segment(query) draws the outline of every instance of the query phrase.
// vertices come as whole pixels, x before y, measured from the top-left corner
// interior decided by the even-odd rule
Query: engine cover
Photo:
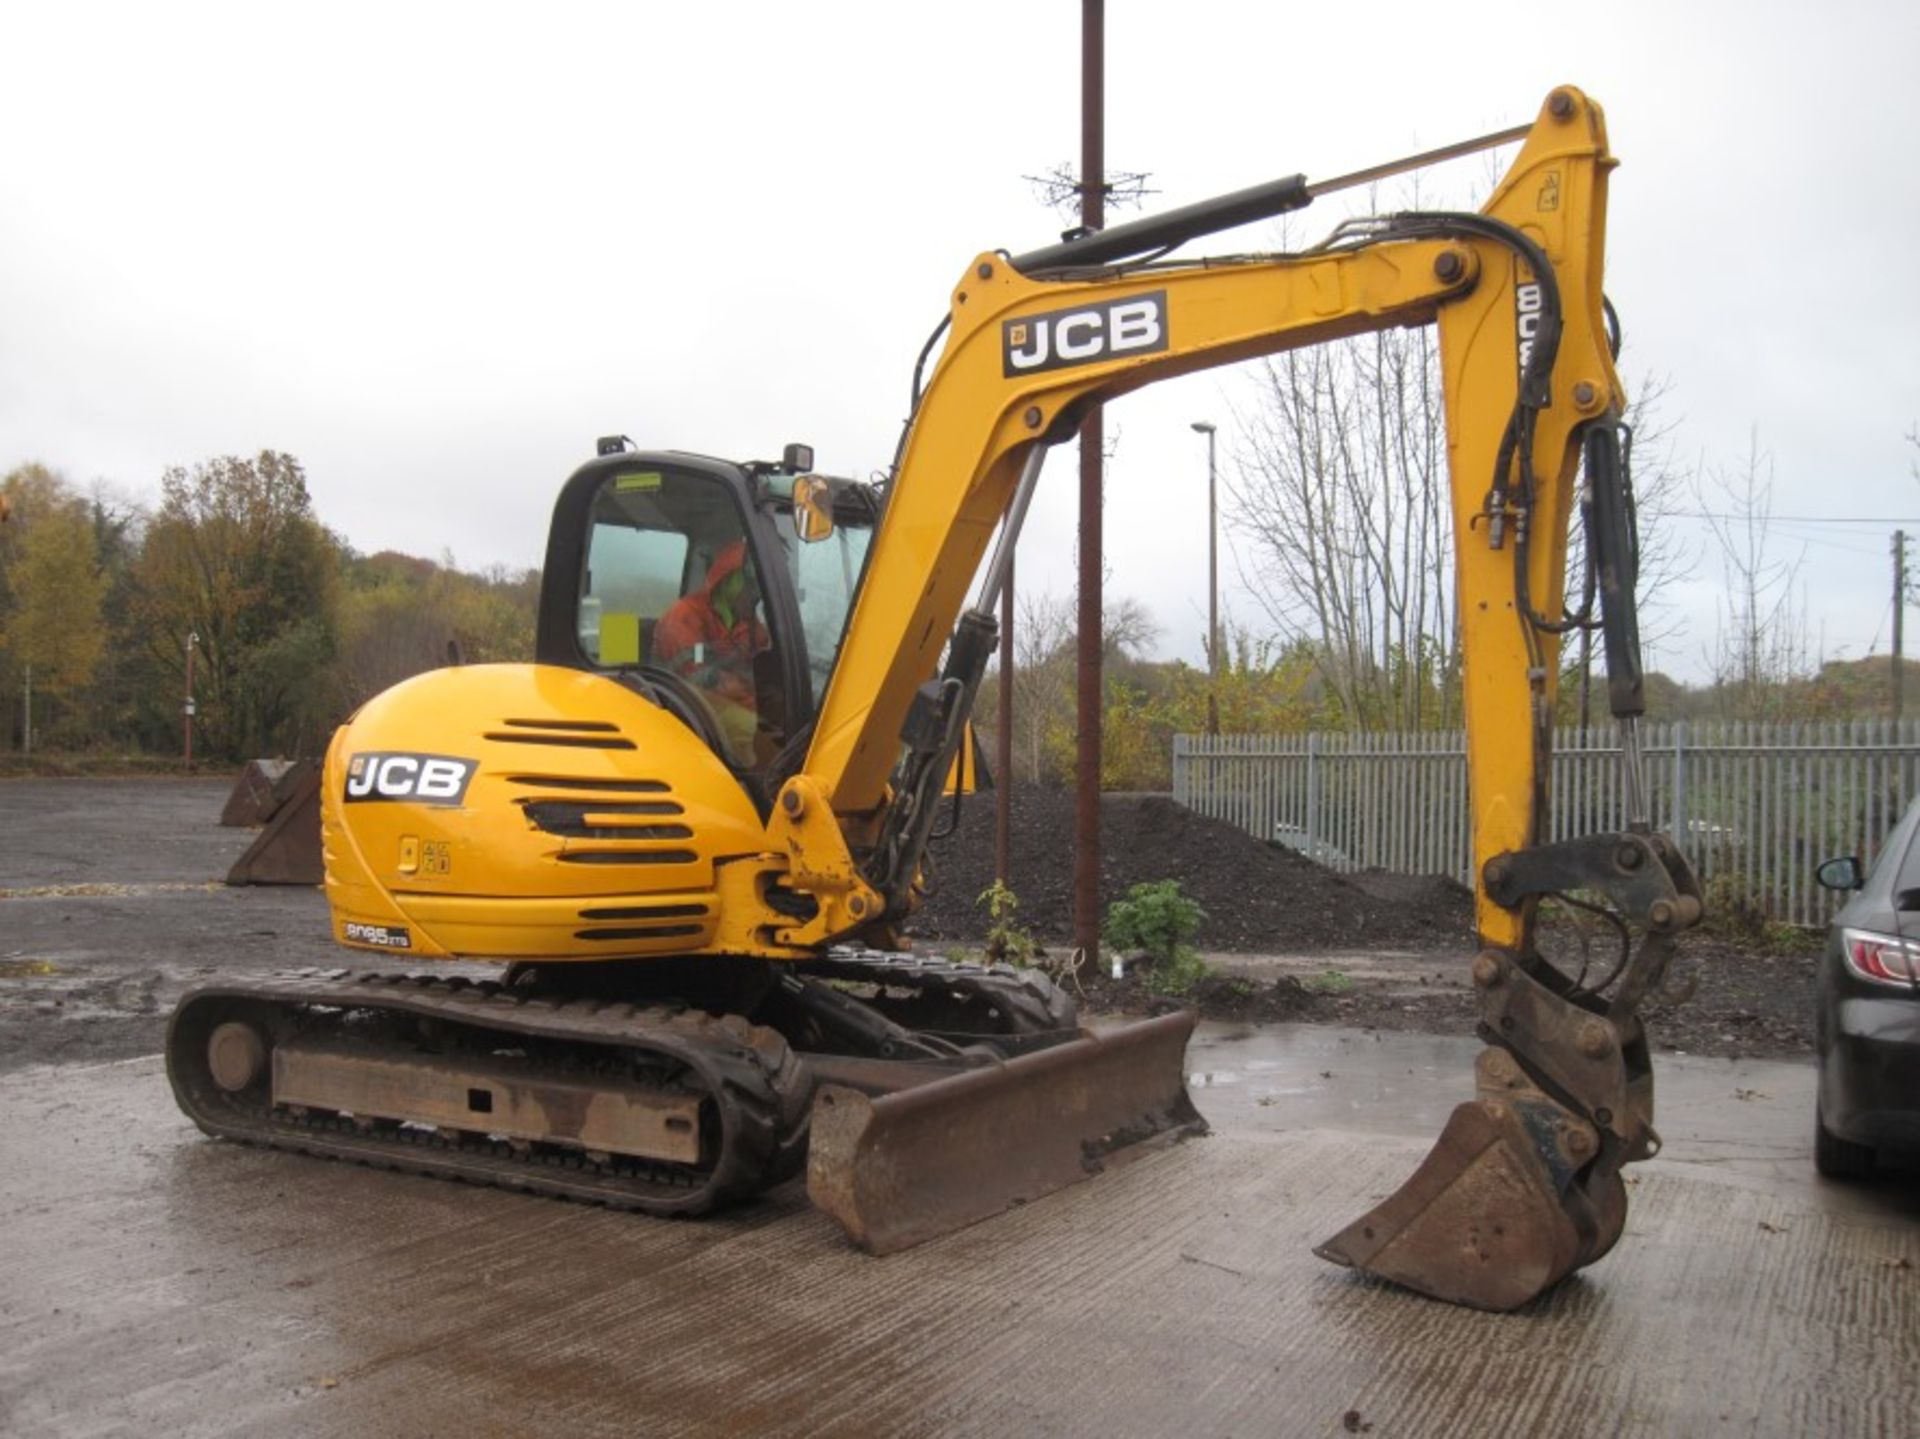
[[[766,851],[765,826],[738,780],[698,737],[674,716],[613,679],[565,668],[533,665],[474,665],[432,671],[403,682],[371,700],[334,736],[323,776],[322,819],[327,891],[336,939],[349,946],[433,957],[595,959],[702,951],[714,943],[721,916],[719,863]]]

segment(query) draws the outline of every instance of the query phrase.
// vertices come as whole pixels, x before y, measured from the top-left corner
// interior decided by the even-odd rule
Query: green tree
[[[111,496],[104,482],[95,482],[88,502],[105,598],[105,650],[86,710],[86,733],[89,743],[110,743],[123,750],[170,749],[178,729],[177,705],[169,704],[165,715],[160,715],[161,700],[177,701],[172,684],[156,668],[139,640],[134,569],[139,555],[145,517],[138,504]]]
[[[90,508],[59,475],[38,464],[17,468],[0,483],[9,517],[0,537],[0,653],[4,653],[9,691],[22,693],[30,679],[36,711],[34,727],[50,740],[67,744],[85,736],[80,704],[93,682],[106,646],[101,621],[107,583],[100,567]],[[8,704],[9,712],[18,709],[23,741],[26,722],[24,707]]]
[[[183,678],[188,637],[198,635],[195,693],[200,705],[198,729],[207,752],[237,758],[254,754],[311,752],[321,746],[338,714],[329,673],[336,635],[340,547],[314,515],[302,468],[293,456],[267,450],[250,459],[224,457],[163,475],[161,504],[148,529],[136,573],[142,644],[159,669]]]

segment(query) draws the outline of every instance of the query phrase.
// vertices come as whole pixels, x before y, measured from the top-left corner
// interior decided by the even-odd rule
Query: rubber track
[[[1071,996],[1040,972],[999,965],[990,967],[874,950],[835,949],[819,959],[800,962],[799,972],[818,978],[874,984],[883,988],[912,990],[918,993],[941,993],[983,1005],[1000,1023],[993,1033],[1016,1034],[1074,1030],[1077,1024],[1077,1008]]]
[[[169,1077],[182,1110],[205,1132],[220,1138],[659,1215],[694,1215],[765,1189],[800,1171],[805,1157],[812,1088],[805,1070],[779,1034],[740,1018],[665,1006],[550,998],[456,978],[329,971],[198,987],[184,996],[170,1021],[166,1056]],[[235,1097],[219,1089],[206,1070],[206,1039],[215,1025],[232,1016],[254,1019],[273,1038],[319,1032],[332,1023],[327,1011],[401,1015],[458,1025],[469,1038],[547,1040],[592,1054],[670,1064],[694,1080],[720,1118],[721,1144],[712,1166],[703,1170],[618,1155],[597,1163],[575,1148],[537,1144],[522,1151],[481,1135],[393,1127],[361,1128],[343,1116],[269,1109],[264,1081]]]

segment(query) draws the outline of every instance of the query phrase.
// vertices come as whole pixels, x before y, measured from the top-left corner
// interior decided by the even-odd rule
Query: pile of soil
[[[1291,1021],[1422,1032],[1470,1034],[1478,1017],[1468,975],[1474,945],[1471,892],[1448,878],[1369,872],[1346,876],[1156,795],[1106,795],[1102,807],[1102,904],[1123,898],[1129,885],[1172,878],[1208,912],[1194,945],[1208,953],[1215,971],[1178,1002],[1155,992],[1143,967],[1118,980],[1088,964],[1070,980],[1088,1011],[1141,1014],[1190,1004],[1210,1019],[1260,1023]],[[1642,1010],[1655,1048],[1731,1057],[1799,1057],[1811,1053],[1819,931],[1794,939],[1702,928],[1685,936],[1671,979],[1694,988],[1679,1004],[1655,995]],[[1015,921],[1043,944],[1043,961],[1057,969],[1071,952],[1074,830],[1072,793],[1026,787],[1015,791],[1012,887],[1021,904]],[[994,801],[990,792],[968,800],[957,832],[931,847],[938,889],[909,929],[925,950],[979,946],[989,921],[978,899],[994,880]],[[1278,973],[1255,956],[1330,954],[1326,972]],[[1340,951],[1391,951],[1384,974],[1346,975]],[[1559,945],[1543,931],[1547,950],[1559,959]]]
[[[1203,951],[1300,951],[1377,946],[1456,949],[1471,942],[1472,908],[1470,892],[1444,879],[1380,874],[1342,876],[1289,849],[1254,838],[1235,826],[1199,815],[1163,795],[1106,795],[1101,810],[1102,906],[1123,898],[1132,885],[1174,878],[1208,915],[1193,943]],[[1069,945],[1073,927],[1074,797],[1070,791],[1021,786],[1013,795],[1012,889],[1020,902],[1016,921],[1049,948]],[[968,800],[956,833],[929,846],[937,890],[910,926],[914,937],[930,943],[980,941],[988,930],[988,917],[978,898],[994,883],[995,804],[991,792]]]

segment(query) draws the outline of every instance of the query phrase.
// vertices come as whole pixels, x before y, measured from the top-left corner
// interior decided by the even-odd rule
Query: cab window
[[[871,518],[862,513],[850,516],[837,514],[834,532],[824,540],[809,543],[798,540],[788,522],[778,526],[789,569],[796,585],[798,606],[806,648],[812,708],[817,711],[834,668],[873,532]]]
[[[698,474],[651,469],[613,475],[601,487],[591,509],[577,628],[580,649],[589,662],[605,670],[637,669],[670,672],[690,686],[728,762],[743,769],[767,762],[786,739],[786,703],[762,597],[761,577],[747,542],[744,522],[733,496],[721,482]]]

